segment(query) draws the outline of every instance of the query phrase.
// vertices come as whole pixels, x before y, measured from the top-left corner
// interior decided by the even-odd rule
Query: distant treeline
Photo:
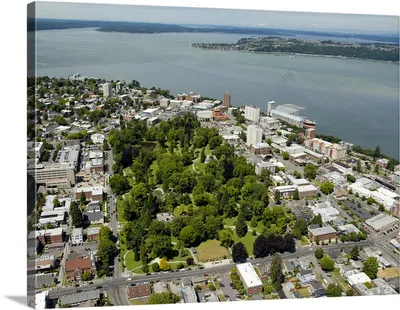
[[[297,30],[279,29],[252,27],[240,27],[212,25],[193,27],[189,27],[172,24],[130,22],[108,21],[80,20],[46,19],[28,19],[27,24],[28,31],[50,30],[78,28],[98,28],[97,31],[111,32],[146,33],[188,32],[194,33],[222,33],[243,34],[266,35],[295,36],[320,36],[332,38],[348,38],[368,40],[378,42],[385,42],[395,44],[399,44],[399,37],[396,35],[383,35],[353,34]]]

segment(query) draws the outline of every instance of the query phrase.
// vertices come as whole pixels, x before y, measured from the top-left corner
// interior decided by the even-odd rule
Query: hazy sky
[[[253,11],[222,9],[180,8],[156,7],[128,5],[117,5],[74,3],[36,2],[37,8],[36,13],[38,18],[73,19],[99,20],[145,22],[151,22],[177,24],[206,24],[221,25],[254,26],[272,28],[301,29],[314,30],[327,30],[349,32],[386,32],[394,34],[399,34],[399,16],[384,16],[341,14],[310,13],[260,11]]]

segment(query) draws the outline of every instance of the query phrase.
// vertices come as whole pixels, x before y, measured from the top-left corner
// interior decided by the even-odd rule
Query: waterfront
[[[267,101],[273,100],[278,103],[292,103],[305,107],[304,115],[318,122],[317,132],[338,136],[348,141],[366,147],[373,148],[379,144],[383,152],[398,158],[399,140],[399,64],[360,60],[300,56],[294,57],[222,51],[206,51],[189,47],[192,42],[235,42],[244,35],[210,34],[136,34],[99,32],[92,29],[73,29],[44,31],[37,32],[37,74],[61,77],[77,72],[82,74],[110,79],[138,80],[145,86],[154,86],[169,89],[174,93],[192,91],[211,97],[221,98],[225,91],[231,92],[233,105],[256,104],[265,110]]]

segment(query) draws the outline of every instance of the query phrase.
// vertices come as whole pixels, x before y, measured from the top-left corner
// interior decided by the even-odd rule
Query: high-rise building
[[[119,92],[122,90],[122,86],[123,86],[121,82],[117,82],[119,83],[116,83],[116,91]]]
[[[223,104],[226,108],[230,108],[231,102],[231,96],[230,94],[226,92],[224,95],[223,100]]]
[[[245,119],[249,120],[253,122],[258,123],[260,119],[260,107],[252,106],[245,106]]]
[[[110,83],[104,83],[103,86],[103,96],[106,97],[112,97],[112,84]]]
[[[267,116],[271,116],[270,115],[271,110],[275,109],[276,105],[275,101],[269,101],[267,105]]]
[[[248,146],[255,145],[261,143],[262,139],[262,135],[263,133],[262,129],[258,127],[255,125],[249,125],[247,129],[247,134],[246,145]]]

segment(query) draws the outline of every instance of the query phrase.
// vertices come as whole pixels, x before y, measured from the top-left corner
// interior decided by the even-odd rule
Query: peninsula
[[[371,43],[337,42],[330,40],[321,41],[304,39],[287,39],[269,36],[271,37],[243,38],[236,43],[231,44],[225,43],[195,43],[190,46],[197,48],[221,50],[233,50],[245,52],[271,53],[278,54],[287,53],[292,54],[302,54],[337,57],[367,59],[384,61],[399,62],[399,46],[391,44]]]

